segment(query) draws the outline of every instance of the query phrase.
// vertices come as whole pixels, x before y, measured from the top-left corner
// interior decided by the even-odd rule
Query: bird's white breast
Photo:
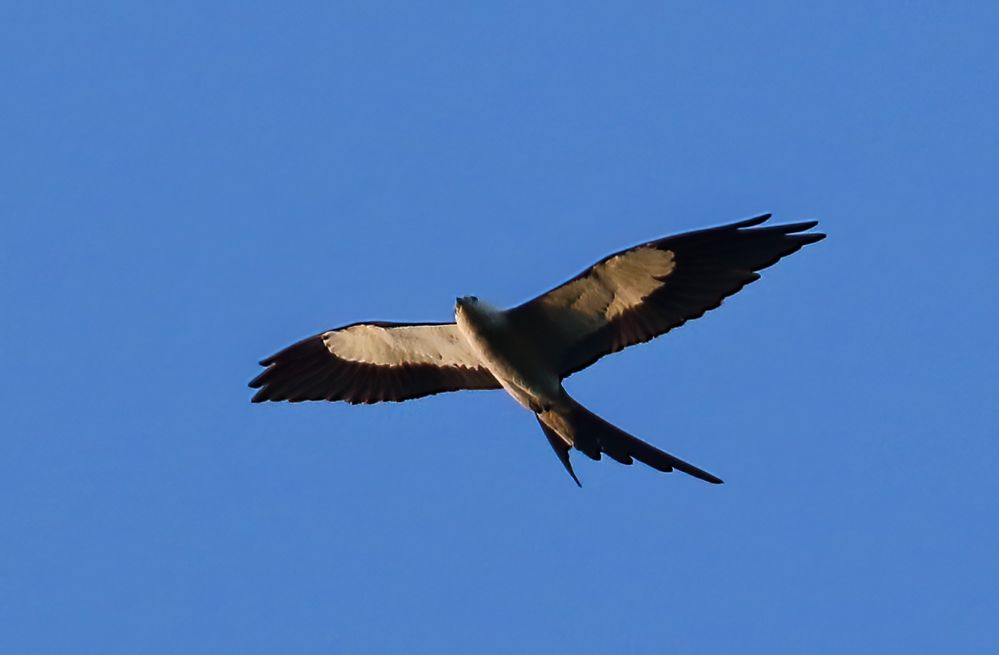
[[[456,322],[475,352],[508,393],[524,406],[533,410],[553,404],[561,396],[561,384],[557,372],[548,369],[541,358],[531,348],[528,340],[523,338],[508,320],[505,312],[482,303],[471,306],[459,307],[456,313]]]

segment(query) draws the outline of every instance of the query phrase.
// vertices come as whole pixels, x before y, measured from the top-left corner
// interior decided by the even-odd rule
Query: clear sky
[[[13,654],[122,653],[999,653],[999,441],[996,250],[999,239],[999,12],[993,3],[497,3],[21,2],[0,9],[0,266],[3,436],[0,440],[0,651]],[[723,486],[574,455],[582,490],[565,474],[532,417],[500,392],[467,392],[390,405],[249,404],[257,360],[303,336],[357,320],[449,320],[455,295],[474,294],[503,306],[522,302],[622,246],[765,212],[784,222],[816,218],[830,238],[785,260],[720,309],[660,339],[603,360],[565,383],[572,394],[606,419],[726,479]]]

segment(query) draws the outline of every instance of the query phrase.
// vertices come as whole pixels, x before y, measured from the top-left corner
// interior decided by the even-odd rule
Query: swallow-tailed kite
[[[658,336],[719,306],[723,300],[759,278],[758,272],[806,245],[824,239],[823,233],[805,232],[817,225],[816,221],[761,227],[770,214],[727,225],[654,240],[606,257],[567,282],[517,307],[501,310],[473,296],[456,298],[455,323],[356,323],[311,336],[259,362],[266,369],[248,384],[258,390],[252,401],[342,400],[351,403],[402,401],[447,391],[501,388],[534,413],[548,441],[572,478],[579,483],[568,458],[572,447],[599,461],[602,452],[625,465],[636,459],[660,471],[679,470],[714,484],[722,480],[621,430],[587,410],[566,393],[561,380],[607,355]]]

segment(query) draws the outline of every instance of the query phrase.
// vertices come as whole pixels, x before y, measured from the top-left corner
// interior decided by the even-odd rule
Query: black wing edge
[[[383,366],[349,361],[336,356],[326,347],[322,333],[302,340],[261,361],[260,365],[268,367],[248,383],[249,388],[259,389],[250,401],[256,403],[267,401],[345,401],[352,404],[367,404],[386,401],[401,401],[451,391],[470,389],[497,389],[500,385],[486,369],[424,364],[408,364],[396,366]],[[410,324],[377,323],[386,327]]]

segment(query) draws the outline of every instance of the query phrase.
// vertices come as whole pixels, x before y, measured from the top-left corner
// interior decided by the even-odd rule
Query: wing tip
[[[794,234],[797,236],[812,236],[821,234],[820,239],[826,235],[822,233],[816,233],[805,235],[797,233],[805,232],[819,225],[819,220],[809,220],[777,226],[774,227],[780,228],[784,233],[789,235]]]
[[[247,386],[252,389],[259,389],[264,386],[265,380],[265,376],[272,370],[268,368],[261,372],[248,382]]]
[[[806,243],[811,243],[824,239],[827,235],[823,233],[797,234],[817,227],[819,224],[819,220],[809,220],[763,228],[767,231],[778,231],[786,235],[794,235],[800,238],[807,238],[811,239]],[[766,222],[772,217],[772,213],[767,213],[755,217],[734,223],[727,227],[736,229],[749,228],[759,226]]]
[[[816,233],[812,233],[795,235],[800,239],[804,245],[808,245],[823,240],[828,236],[824,233]],[[818,224],[815,222],[812,227]]]
[[[751,227],[764,223],[772,217],[772,213],[766,213],[761,215],[751,218],[732,224],[732,227],[738,228]]]

